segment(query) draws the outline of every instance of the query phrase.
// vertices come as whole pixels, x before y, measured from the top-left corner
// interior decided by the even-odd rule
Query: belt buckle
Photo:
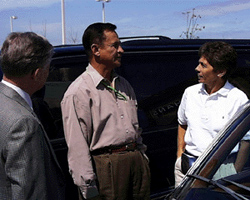
[[[131,144],[128,144],[125,146],[127,151],[133,151],[134,149],[134,143],[129,143]]]

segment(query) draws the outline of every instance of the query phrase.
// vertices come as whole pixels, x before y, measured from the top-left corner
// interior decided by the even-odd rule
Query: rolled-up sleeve
[[[68,146],[68,155],[69,171],[73,178],[74,182],[80,189],[85,199],[98,195],[98,191],[95,182],[96,176],[93,170],[92,161],[90,153],[88,140],[89,134],[88,134],[91,130],[91,117],[90,108],[84,106],[84,102],[77,97],[77,95],[71,94],[64,97],[61,103],[62,114],[63,118],[63,122],[65,138]]]

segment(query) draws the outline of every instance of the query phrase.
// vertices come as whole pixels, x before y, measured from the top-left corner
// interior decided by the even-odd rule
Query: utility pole
[[[62,43],[63,45],[66,44],[66,40],[65,25],[65,7],[64,0],[61,0],[61,10],[62,24]]]

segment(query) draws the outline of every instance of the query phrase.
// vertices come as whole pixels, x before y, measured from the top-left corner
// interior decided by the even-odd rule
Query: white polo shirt
[[[244,92],[235,87],[228,82],[217,92],[210,95],[205,90],[204,84],[200,83],[187,88],[184,93],[178,111],[178,121],[180,125],[187,125],[187,129],[185,135],[184,140],[186,144],[186,150],[192,154],[196,156],[200,156],[201,154],[212,141],[215,136],[232,117],[237,111],[241,109],[244,104],[248,101],[248,99]]]

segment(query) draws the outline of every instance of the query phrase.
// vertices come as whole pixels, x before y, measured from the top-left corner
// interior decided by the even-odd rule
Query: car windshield
[[[226,177],[234,175],[238,173],[243,172],[250,169],[250,165],[249,161],[250,161],[249,157],[250,153],[250,131],[248,131],[242,139],[238,142],[230,153],[226,158],[214,175],[212,179],[214,180],[218,180],[223,178]]]
[[[202,176],[198,175],[189,174],[188,177],[191,177],[204,183],[209,187],[210,192],[217,191],[222,191],[226,193],[234,199],[249,199],[250,189],[250,184],[249,186],[250,180],[250,131],[248,131],[240,141],[235,145],[233,149],[230,153],[222,163],[215,173],[212,179],[209,179]],[[203,185],[205,184],[200,184]]]

